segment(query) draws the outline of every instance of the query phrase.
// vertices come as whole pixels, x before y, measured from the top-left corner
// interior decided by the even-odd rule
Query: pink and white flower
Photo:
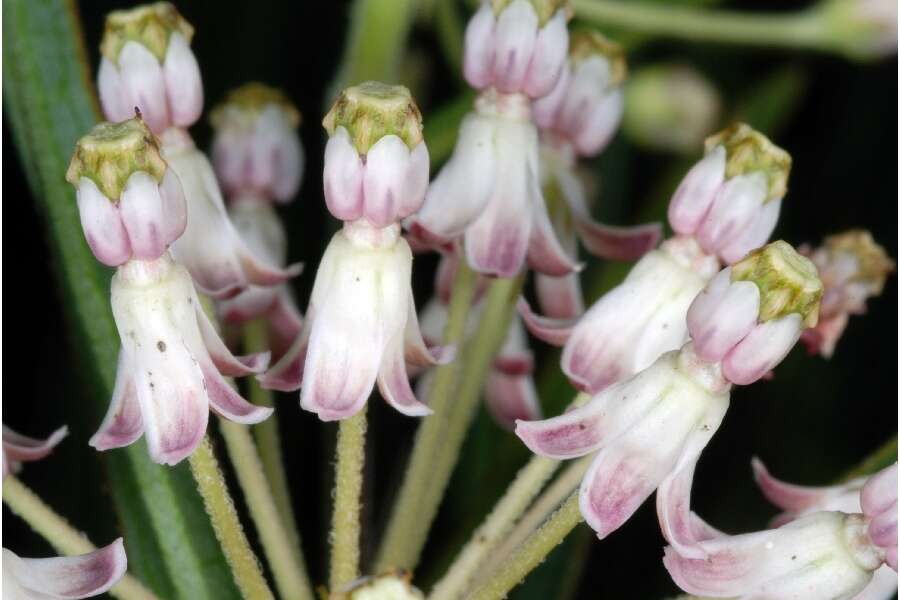
[[[13,600],[81,599],[100,595],[112,588],[126,573],[127,560],[122,537],[107,546],[84,555],[38,559],[21,558],[6,548],[2,549],[3,561],[2,570],[3,598]]]
[[[465,33],[463,74],[473,88],[480,90],[493,87],[505,94],[521,93],[533,98],[538,98],[550,92],[560,75],[568,47],[567,15],[564,2],[543,2],[539,5],[526,0],[496,3],[485,0],[469,22]]]
[[[3,425],[2,430],[2,474],[4,478],[11,473],[18,473],[21,468],[21,463],[40,460],[50,454],[53,450],[68,434],[68,428],[64,426],[56,430],[47,439],[37,439],[22,435]]]
[[[118,269],[111,284],[112,307],[121,342],[116,380],[111,405],[99,430],[89,442],[100,451],[129,445],[145,433],[151,459],[155,462],[173,465],[190,455],[205,435],[209,410],[238,423],[251,424],[260,422],[271,414],[272,408],[254,406],[245,400],[229,385],[223,376],[240,376],[262,372],[268,365],[268,353],[237,357],[228,350],[204,313],[188,271],[167,254],[155,261],[130,261]]]
[[[203,88],[198,63],[190,47],[193,28],[169,2],[158,2],[127,10],[108,13],[101,49],[102,54],[97,85],[105,117],[111,121],[122,121],[133,117],[137,108],[153,132],[158,135],[171,127],[186,128],[196,122],[202,112],[203,100]]]
[[[898,568],[897,552],[898,544],[898,503],[898,467],[896,462],[869,478],[863,487],[860,494],[860,503],[863,513],[868,521],[866,532],[872,543],[883,552],[885,563],[896,572]]]

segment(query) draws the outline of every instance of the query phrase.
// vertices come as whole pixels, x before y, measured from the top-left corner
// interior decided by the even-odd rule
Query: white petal
[[[568,89],[562,104],[558,118],[558,129],[570,139],[575,139],[586,124],[592,113],[605,96],[610,92],[609,83],[611,75],[609,61],[602,57],[593,57],[583,61],[573,70]]]
[[[766,180],[764,174],[758,172],[752,174],[735,176],[728,180],[720,187],[710,208],[695,234],[696,239],[707,253],[716,254],[744,233],[745,229],[754,221],[763,204],[766,193]]]
[[[719,252],[724,264],[734,264],[744,257],[751,251],[764,245],[768,240],[778,221],[782,200],[776,199],[765,202],[755,217],[749,225]]]
[[[728,380],[739,385],[747,385],[756,381],[779,364],[793,347],[804,327],[801,316],[795,313],[759,324],[736,346],[727,354],[722,363],[723,373]]]
[[[687,314],[687,322],[697,355],[706,362],[718,362],[749,333],[756,326],[759,313],[760,296],[759,289],[754,283],[746,281],[731,282],[731,268],[726,268],[713,279],[704,291],[699,294],[692,303]]]
[[[116,266],[130,259],[132,251],[127,232],[123,224],[117,205],[103,195],[92,180],[83,176],[79,182],[79,186],[76,194],[80,218],[85,237],[95,257],[102,263],[109,266]]]
[[[348,133],[345,128],[339,127],[328,141],[326,145],[324,161],[323,183],[327,208],[336,218],[346,221],[356,220],[363,215],[364,205],[363,184],[364,168],[358,153],[352,144]]]
[[[668,212],[668,219],[675,232],[684,235],[692,235],[696,232],[713,203],[717,191],[724,181],[725,171],[726,151],[721,145],[716,147],[691,168],[677,188],[669,205]]]
[[[67,599],[76,599],[92,597],[106,592],[124,576],[127,568],[127,560],[122,538],[119,538],[110,545],[83,555],[37,559],[20,558],[7,549],[3,548],[4,599],[17,600],[42,600],[54,598]],[[19,593],[24,595],[16,596],[13,587],[18,587]]]
[[[195,123],[200,116],[203,106],[203,89],[198,62],[187,41],[179,32],[174,32],[170,36],[163,67],[169,109],[173,123],[177,126],[186,128]]]
[[[471,18],[466,28],[464,46],[463,69],[465,79],[473,88],[480,89],[487,87],[492,80],[494,42],[493,38],[495,23],[493,10],[489,2],[484,2],[476,13]]]
[[[166,233],[172,229],[166,222],[159,185],[155,179],[146,172],[137,171],[130,176],[123,190],[119,206],[122,221],[128,233],[134,258],[141,260],[155,260],[167,250]]]
[[[166,245],[170,245],[184,233],[187,225],[187,205],[180,180],[172,168],[167,170],[159,187],[162,202],[163,218],[163,234]]]
[[[524,88],[524,92],[533,98],[539,98],[544,96],[552,90],[560,75],[562,67],[565,62],[569,44],[569,39],[564,10],[557,10],[555,14],[538,32],[534,49],[528,69]]]
[[[364,215],[370,222],[379,227],[385,227],[397,221],[400,206],[405,189],[410,160],[410,153],[405,143],[397,135],[387,135],[378,140],[367,152],[363,178]]]
[[[592,111],[590,111],[574,139],[578,151],[581,156],[592,156],[604,149],[617,131],[622,118],[624,106],[624,96],[621,89],[616,89],[603,96]]]
[[[134,107],[129,105],[117,67],[105,57],[102,57],[98,73],[98,90],[105,118],[109,121],[116,122],[127,120],[134,117]]]
[[[401,193],[398,216],[403,219],[419,210],[423,204],[429,180],[430,160],[428,150],[423,140],[411,151],[404,183]]]
[[[166,87],[162,67],[155,57],[148,49],[136,42],[130,41],[125,43],[119,55],[118,64],[126,99],[130,105],[139,109],[145,122],[156,135],[166,130],[171,124],[166,93]]]
[[[560,110],[569,88],[569,84],[571,77],[571,72],[568,63],[564,63],[559,76],[552,90],[546,95],[537,99],[532,102],[532,118],[536,125],[542,129],[555,129]]]
[[[494,84],[502,93],[515,93],[523,90],[527,70],[535,47],[538,28],[538,19],[534,9],[527,0],[513,0],[501,13],[498,18],[494,35],[494,58],[493,73]]]

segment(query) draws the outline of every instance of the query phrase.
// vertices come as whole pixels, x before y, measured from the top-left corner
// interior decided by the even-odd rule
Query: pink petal
[[[552,345],[561,346],[565,344],[572,334],[573,328],[577,324],[577,319],[554,319],[540,316],[535,314],[528,303],[524,298],[520,298],[517,304],[517,308],[526,326],[531,333],[543,341]]]
[[[668,207],[668,219],[674,231],[682,235],[693,235],[697,230],[710,209],[716,196],[718,190],[724,181],[725,173],[726,153],[724,147],[718,146],[691,168],[676,190]]]
[[[440,346],[436,345],[428,346],[423,338],[416,312],[414,300],[410,289],[409,300],[409,308],[404,337],[405,359],[410,365],[424,367],[449,363],[455,358],[455,346]]]
[[[278,287],[264,287],[250,285],[235,296],[217,303],[219,317],[227,323],[236,324],[242,324],[267,312],[275,301],[278,294]]]
[[[875,545],[884,548],[897,547],[898,543],[898,532],[897,528],[898,518],[897,502],[895,501],[889,508],[874,518],[869,525],[868,530],[869,537]]]
[[[548,317],[558,319],[575,319],[584,312],[584,307],[580,282],[578,275],[574,273],[560,277],[552,277],[536,273],[534,278],[535,290],[542,312]]]
[[[269,322],[270,332],[270,343],[273,360],[278,360],[285,354],[293,342],[300,334],[303,322],[302,315],[293,300],[287,288],[281,288],[276,295],[276,300],[271,306],[266,316]]]
[[[138,400],[133,373],[134,368],[125,351],[120,350],[119,355],[115,385],[109,409],[99,429],[90,439],[89,444],[100,451],[127,446],[137,440],[143,434],[143,422],[140,405]]]
[[[286,203],[295,197],[298,191],[304,170],[304,152],[297,134],[293,131],[289,131],[278,137],[278,143],[272,155],[274,176],[270,184],[271,193],[278,202]]]
[[[532,189],[533,203],[535,207],[533,224],[528,249],[528,262],[532,269],[539,273],[552,276],[561,276],[578,272],[583,268],[583,264],[572,258],[561,245],[547,214],[543,197],[537,189]]]
[[[163,71],[168,104],[173,123],[177,126],[185,128],[195,123],[200,117],[203,106],[203,88],[198,63],[188,43],[180,33],[176,32],[169,36],[169,43],[163,65]]]
[[[576,148],[581,156],[591,156],[599,152],[606,147],[618,129],[624,109],[624,97],[621,89],[615,89],[604,95],[596,105],[585,114],[585,118],[581,119],[580,125],[574,133],[574,143]]]
[[[404,219],[420,209],[424,201],[429,182],[430,164],[430,158],[426,144],[422,141],[410,152],[408,164],[404,177],[404,183],[402,187],[398,212],[399,219]]]
[[[765,202],[755,217],[741,233],[736,236],[733,240],[720,250],[719,254],[725,264],[734,264],[744,257],[751,251],[764,245],[768,240],[778,221],[782,199],[776,199]]]
[[[759,314],[760,296],[759,289],[754,283],[745,281],[731,282],[731,268],[726,268],[718,274],[694,300],[687,312],[687,325],[694,343],[695,352],[702,360],[712,363],[721,361],[730,351],[755,328]]]
[[[365,171],[359,155],[352,143],[346,129],[340,126],[328,141],[325,150],[323,180],[326,204],[332,215],[341,220],[348,221],[356,220],[363,215],[364,205],[363,180]]]
[[[638,259],[655,247],[661,238],[663,230],[660,223],[651,223],[629,227],[610,226],[590,220],[577,220],[575,225],[582,243],[592,255],[610,260],[627,261],[633,261]]]
[[[748,227],[753,223],[762,207],[766,194],[766,179],[763,173],[757,172],[752,174],[735,176],[728,180],[720,187],[710,208],[695,234],[696,239],[707,253],[713,254],[719,252],[741,236]]]
[[[173,169],[167,169],[159,188],[162,204],[163,222],[162,234],[167,247],[183,235],[187,224],[187,206],[180,180]]]
[[[523,352],[515,354],[500,355],[493,361],[492,366],[495,371],[502,374],[510,376],[519,376],[531,374],[534,370],[534,359],[530,352]]]
[[[528,421],[534,421],[540,419],[542,415],[533,381],[531,375],[510,375],[495,369],[489,374],[485,390],[485,396],[488,410],[500,426],[509,430],[515,430],[517,420]]]
[[[120,122],[134,117],[134,109],[125,98],[120,75],[116,66],[105,57],[101,57],[97,84],[104,115],[107,121]]]
[[[313,320],[313,308],[311,304],[300,333],[288,350],[281,357],[265,374],[257,377],[263,388],[286,392],[295,391],[301,387],[308,348],[309,336]]]
[[[260,352],[244,356],[235,356],[224,343],[200,305],[199,299],[195,297],[193,302],[197,315],[197,321],[204,345],[216,369],[226,376],[238,377],[265,372],[269,364],[270,352]]]
[[[364,217],[378,227],[385,227],[399,220],[399,209],[402,202],[410,160],[410,153],[405,143],[397,135],[387,135],[378,140],[369,150],[367,154],[363,177]]]
[[[883,469],[869,478],[863,487],[860,496],[860,503],[864,514],[868,517],[874,517],[890,509],[896,503],[898,496],[898,468],[896,463]]]
[[[523,268],[528,253],[532,227],[532,214],[529,207],[521,205],[522,199],[521,190],[512,181],[505,191],[499,188],[483,213],[465,232],[465,249],[468,262],[473,270],[486,275],[507,278],[516,277]]]
[[[800,512],[817,505],[824,499],[829,488],[800,486],[782,481],[772,476],[768,471],[765,466],[758,458],[754,457],[751,462],[756,482],[764,496],[773,504],[783,510],[793,512]]]
[[[663,562],[671,577],[681,589],[691,594],[720,597],[734,597],[754,590],[751,577],[755,564],[751,557],[740,554],[736,555],[724,552],[707,559],[692,559],[680,556],[673,547],[666,547]]]
[[[538,19],[533,7],[525,0],[515,0],[502,10],[497,19],[494,36],[493,84],[502,93],[515,93],[523,90],[526,73],[534,51],[538,29]]]
[[[262,422],[272,414],[273,409],[269,407],[258,406],[248,402],[233,389],[212,364],[206,364],[202,368],[210,408],[219,415],[234,422],[244,424],[254,424]]]
[[[898,565],[897,546],[892,546],[887,549],[885,557],[885,563],[892,569],[896,572],[898,571]]]
[[[237,251],[239,260],[249,282],[261,286],[275,286],[299,275],[303,270],[303,263],[294,263],[282,268],[268,264],[258,259],[248,250],[241,244]]]
[[[471,18],[466,28],[465,34],[463,64],[463,72],[466,80],[473,88],[480,89],[487,87],[492,82],[493,54],[493,39],[495,22],[493,10],[489,3],[485,2]]]
[[[728,380],[739,385],[747,385],[758,380],[780,363],[798,340],[803,327],[802,319],[798,314],[794,313],[787,316],[765,322],[758,325],[736,346],[728,353],[722,362],[723,373]]]
[[[559,77],[562,67],[565,62],[569,44],[569,38],[564,10],[556,10],[554,15],[544,26],[539,29],[536,37],[534,49],[526,75],[523,91],[533,98],[540,98],[551,92]]]
[[[402,341],[398,341],[386,349],[382,364],[378,372],[377,381],[380,393],[387,403],[403,414],[409,416],[424,416],[432,414],[432,410],[425,404],[419,401],[410,386],[403,353]]]
[[[139,109],[143,119],[154,134],[160,134],[171,125],[163,70],[156,58],[147,48],[134,41],[129,41],[124,44],[118,58],[119,72],[127,101],[130,105]]]
[[[3,568],[8,569],[12,578],[30,593],[27,597],[44,598],[76,599],[92,597],[106,592],[124,576],[127,568],[127,561],[122,538],[119,538],[109,545],[93,552],[81,555],[40,559],[22,559],[5,549],[3,551]]]
[[[545,96],[535,99],[532,104],[532,118],[535,124],[543,130],[550,130],[555,127],[558,117],[560,109],[564,101],[569,88],[569,84],[571,77],[571,71],[567,63],[564,62],[560,70],[560,74],[552,90]]]
[[[91,179],[84,177],[80,180],[76,195],[80,218],[85,237],[95,257],[102,263],[108,266],[118,266],[131,258],[132,251],[127,232],[123,224],[117,205],[103,195]]]
[[[35,461],[41,459],[50,454],[53,450],[68,434],[68,429],[64,426],[56,430],[47,439],[37,439],[19,434],[4,425],[2,429],[2,447],[5,458],[15,462]]]
[[[145,172],[137,171],[130,176],[123,190],[119,204],[119,210],[123,224],[128,233],[134,258],[149,261],[158,259],[167,249],[168,243],[166,234],[171,228],[166,222],[159,186],[155,179]]]

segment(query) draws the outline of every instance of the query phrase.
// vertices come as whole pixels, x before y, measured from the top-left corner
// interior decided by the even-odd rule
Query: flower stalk
[[[13,475],[8,475],[3,479],[2,492],[3,501],[12,512],[21,518],[37,533],[53,546],[56,551],[69,556],[87,554],[97,549],[84,534],[72,527],[66,520],[47,505],[29,488]],[[133,576],[127,574],[108,592],[113,596],[122,600],[153,600],[157,597]]]
[[[262,600],[275,599],[263,575],[258,559],[250,546],[239,519],[208,437],[204,436],[203,440],[189,459],[189,464],[217,538],[232,572],[234,579],[244,598],[250,600]]]
[[[365,457],[366,409],[365,405],[358,413],[341,421],[337,439],[334,505],[330,538],[332,542],[330,585],[331,592],[336,593],[360,576],[361,499],[363,483],[363,470]]]

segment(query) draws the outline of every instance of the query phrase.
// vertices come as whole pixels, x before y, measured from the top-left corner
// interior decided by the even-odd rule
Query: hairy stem
[[[220,418],[220,429],[251,515],[257,530],[280,597],[295,600],[313,600],[314,596],[303,561],[299,559],[288,529],[278,513],[277,506],[251,435],[247,426]]]
[[[244,598],[250,600],[275,599],[265,580],[258,560],[247,540],[208,437],[207,435],[189,459],[190,466],[217,538],[221,546],[235,581]]]
[[[427,401],[434,413],[422,421],[416,435],[413,451],[384,536],[377,561],[377,571],[385,571],[394,567],[412,567],[416,561],[430,522],[424,523],[419,512],[424,495],[431,484],[431,466],[433,457],[440,449],[447,420],[454,406],[453,391],[460,366],[459,359],[436,368]],[[460,261],[452,290],[447,323],[442,341],[446,345],[455,345],[458,357],[464,338],[468,313],[474,298],[477,276],[464,261]]]
[[[336,594],[345,586],[359,577],[360,565],[361,497],[363,485],[363,469],[365,456],[366,418],[365,405],[356,415],[341,421],[337,439],[334,506],[332,520],[330,589],[332,594]]]
[[[3,500],[13,513],[20,517],[37,533],[53,546],[56,551],[69,556],[87,554],[97,549],[85,535],[75,529],[61,516],[48,506],[31,490],[13,475],[8,475],[3,479],[2,490]],[[156,596],[147,589],[133,576],[126,574],[109,592],[112,596],[125,600],[155,600]]]
[[[579,504],[579,495],[577,491],[572,493],[560,508],[547,522],[531,535],[504,566],[471,596],[471,600],[493,600],[506,597],[509,591],[517,585],[536,567],[545,559],[554,548],[560,544],[582,519]]]

